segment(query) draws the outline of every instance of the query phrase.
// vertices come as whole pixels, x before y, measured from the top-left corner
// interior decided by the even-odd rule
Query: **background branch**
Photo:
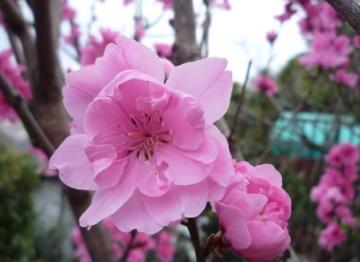
[[[357,1],[351,0],[326,0],[337,12],[342,19],[350,24],[355,31],[359,34],[360,34],[360,6]]]

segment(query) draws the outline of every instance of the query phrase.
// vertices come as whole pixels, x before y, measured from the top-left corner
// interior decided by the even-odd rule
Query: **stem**
[[[182,224],[186,226],[188,229],[190,235],[191,241],[195,251],[196,257],[196,261],[199,262],[205,262],[206,260],[201,254],[201,246],[199,232],[197,227],[197,223],[196,218],[188,218],[186,222],[182,222]]]
[[[137,233],[137,231],[135,230],[133,230],[129,233],[131,233],[131,238],[129,243],[125,250],[124,254],[123,255],[120,260],[120,262],[126,262],[131,250],[133,249],[135,240]]]
[[[336,11],[343,20],[349,23],[354,30],[359,34],[360,34],[360,6],[356,1],[352,0],[326,0]]]

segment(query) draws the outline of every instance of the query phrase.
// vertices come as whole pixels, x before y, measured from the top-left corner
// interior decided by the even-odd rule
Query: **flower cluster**
[[[270,97],[277,93],[278,92],[278,88],[277,84],[274,79],[273,79],[267,75],[263,74],[258,76],[257,77],[255,80],[255,86],[257,90],[258,91],[265,95]]]
[[[117,260],[122,259],[125,254],[127,256],[125,261],[134,262],[143,262],[147,261],[146,258],[149,252],[154,252],[159,262],[172,262],[175,253],[175,249],[172,242],[170,233],[166,231],[162,231],[152,237],[146,234],[140,232],[136,233],[126,233],[119,231],[111,220],[107,219],[102,222],[103,226],[109,234],[112,242],[112,249]],[[72,236],[73,242],[75,246],[75,253],[80,262],[91,262],[92,260],[89,254],[81,234],[80,229],[77,227],[73,229]]]
[[[80,35],[80,31],[79,26],[75,21],[76,14],[77,14],[75,9],[69,5],[67,0],[63,0],[61,3],[61,20],[64,22],[68,22],[70,27],[70,31],[66,36],[65,34],[64,39],[65,43],[72,45],[76,44],[76,42]]]
[[[296,12],[297,7],[303,10],[305,15],[299,22],[300,29],[304,36],[310,40],[311,44],[309,51],[300,57],[299,61],[307,67],[311,69],[317,67],[329,70],[331,79],[345,86],[354,87],[358,82],[358,75],[352,71],[350,60],[351,54],[358,45],[358,38],[356,35],[351,42],[350,37],[338,29],[341,27],[341,20],[334,9],[330,5],[325,2],[317,2],[309,0],[288,0],[286,6],[284,13],[277,18],[282,22],[287,20]]]
[[[358,179],[357,170],[357,163],[360,157],[358,148],[348,143],[344,143],[339,145],[335,145],[330,151],[326,159],[327,166],[323,175],[320,180],[319,184],[312,189],[311,194],[311,198],[318,206],[316,211],[317,215],[324,224],[328,226],[322,231],[319,242],[326,250],[331,250],[336,246],[340,244],[346,239],[346,234],[341,230],[341,225],[346,225],[352,227],[356,226],[356,221],[353,216],[351,211],[350,206],[355,196],[355,192],[353,184]]]
[[[221,227],[224,235],[225,242],[228,242],[235,252],[251,261],[268,261],[277,257],[288,247],[290,240],[287,228],[287,224],[291,211],[291,201],[289,196],[282,188],[282,177],[272,165],[268,164],[259,165],[254,167],[244,161],[235,164],[234,168],[236,173],[228,186],[224,196],[221,200],[215,203],[215,208],[220,220]]]
[[[10,85],[14,88],[26,99],[30,99],[32,96],[29,84],[24,80],[21,74],[24,70],[24,67],[16,64],[12,61],[12,51],[10,50],[0,51],[0,74],[8,81]],[[0,117],[11,121],[15,121],[19,118],[16,113],[8,103],[2,93],[0,91]]]

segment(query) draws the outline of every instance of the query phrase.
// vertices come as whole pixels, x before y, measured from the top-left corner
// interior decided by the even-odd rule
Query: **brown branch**
[[[186,226],[188,229],[190,235],[191,241],[195,251],[196,257],[196,261],[199,262],[204,262],[206,261],[204,257],[202,255],[202,251],[199,233],[197,226],[197,223],[196,218],[188,218],[187,221],[183,221],[182,224]]]
[[[195,16],[193,8],[193,4],[192,0],[173,0],[174,15],[175,40],[174,49],[174,55],[173,62],[177,65],[181,64],[185,62],[193,61],[200,58],[200,50],[196,42],[196,31]]]
[[[25,59],[25,63],[27,68],[27,74],[31,83],[32,87],[35,87],[37,62],[36,58],[35,41],[34,36],[30,33],[28,24],[25,20],[23,16],[20,8],[15,1],[11,0],[0,0],[0,8],[2,11],[4,18],[5,25],[7,29],[17,36],[21,43],[22,47],[23,55]]]
[[[122,262],[126,262],[130,254],[131,251],[135,246],[136,248],[135,241],[137,233],[137,231],[135,230],[133,230],[130,232],[131,236],[129,243],[126,248],[124,253],[119,261]]]
[[[34,117],[29,108],[27,103],[24,99],[15,89],[11,87],[7,80],[2,76],[0,74],[0,89],[7,101],[14,109],[24,125],[32,140],[33,144],[41,148],[45,151],[47,155],[51,155],[54,151],[54,147]]]
[[[231,127],[230,132],[227,139],[232,153],[236,153],[238,151],[236,148],[234,136],[236,132],[236,128],[238,124],[239,118],[244,101],[245,97],[246,87],[249,79],[252,62],[253,61],[249,61],[247,68],[247,69],[244,82],[242,88],[237,105],[236,111]],[[238,157],[242,159],[241,153]]]
[[[342,19],[350,24],[353,29],[358,33],[356,34],[360,34],[360,6],[357,1],[353,0],[326,0],[336,11]]]

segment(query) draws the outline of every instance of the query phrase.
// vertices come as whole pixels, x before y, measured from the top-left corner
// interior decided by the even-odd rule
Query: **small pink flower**
[[[215,203],[215,208],[219,218],[223,234],[225,239],[236,253],[246,258],[251,261],[266,261],[271,260],[279,256],[288,247],[290,240],[287,228],[287,222],[289,218],[291,210],[291,201],[288,195],[282,188],[282,180],[281,176],[273,166],[268,164],[260,165],[254,167],[246,162],[241,162],[235,165],[236,174],[226,189],[225,196],[219,201]]]
[[[272,44],[274,43],[278,36],[277,32],[275,31],[271,31],[267,33],[266,37],[269,43]]]
[[[115,43],[115,40],[117,36],[117,33],[109,29],[100,29],[101,39],[99,40],[92,36],[90,36],[90,40],[88,44],[81,50],[81,59],[80,61],[81,65],[85,65],[94,64],[97,58],[102,56],[104,53],[106,46],[111,43]]]
[[[344,232],[339,225],[340,224],[334,223],[330,223],[321,233],[319,240],[319,244],[327,250],[330,251],[336,246],[341,244],[342,242],[346,240],[346,236]]]
[[[79,37],[81,33],[80,32],[79,26],[75,24],[73,24],[72,26],[71,24],[70,34],[64,37],[65,44],[66,43],[70,45],[73,45],[78,37]]]
[[[232,161],[226,140],[212,123],[223,116],[229,105],[232,86],[231,72],[225,70],[227,61],[219,58],[206,59],[186,64],[173,68],[165,82],[164,66],[161,60],[149,49],[134,40],[119,36],[115,44],[108,45],[103,56],[96,61],[95,65],[89,65],[68,74],[67,85],[64,89],[64,103],[78,131],[67,138],[50,158],[50,167],[58,170],[60,179],[69,186],[79,189],[95,191],[91,204],[80,219],[80,225],[86,227],[93,225],[110,216],[118,229],[125,232],[135,229],[147,233],[156,233],[166,226],[185,217],[196,217],[203,211],[207,202],[220,199],[231,175],[233,174]]]
[[[141,24],[143,23],[137,23],[135,26],[135,32],[134,39],[137,41],[139,41],[144,37],[145,33],[145,27]]]
[[[333,79],[338,82],[346,86],[351,87],[355,87],[358,81],[358,75],[354,73],[346,71],[345,69],[338,69],[332,76]]]
[[[168,59],[171,59],[172,55],[172,45],[162,43],[158,43],[154,45],[156,52],[160,58],[161,57]]]
[[[258,91],[270,97],[271,96],[272,96],[278,92],[278,87],[276,82],[270,77],[266,75],[259,75],[255,80],[255,86]]]
[[[155,250],[160,262],[172,262],[176,251],[174,246],[172,243],[171,239],[171,235],[167,232],[163,230],[159,233],[157,237],[156,246]]]
[[[227,10],[231,10],[231,8],[230,1],[228,0],[213,0],[212,3],[213,6],[221,9]]]
[[[278,21],[282,23],[290,19],[296,12],[296,11],[293,6],[294,3],[292,2],[290,2],[286,4],[284,10],[285,8],[284,13],[281,14],[274,17],[278,20]]]
[[[23,78],[21,74],[24,70],[23,66],[15,64],[12,60],[12,52],[9,48],[9,50],[5,50],[0,52],[0,73],[9,83],[13,87],[27,100],[31,99],[32,96],[29,84]],[[0,117],[8,120],[13,122],[17,120],[18,116],[1,92],[0,93]]]
[[[349,61],[349,57],[348,57],[352,50],[352,48],[350,45],[350,40],[347,36],[343,35],[338,36],[331,32],[329,33],[314,33],[312,43],[311,50],[300,58],[299,61],[310,69],[319,66],[325,68],[335,69],[339,67],[346,66]]]
[[[356,35],[353,39],[353,43],[354,47],[359,49],[360,47],[360,36],[358,35]]]
[[[62,3],[61,18],[63,20],[73,20],[75,18],[76,14],[76,10],[72,7],[66,2],[65,1]]]

